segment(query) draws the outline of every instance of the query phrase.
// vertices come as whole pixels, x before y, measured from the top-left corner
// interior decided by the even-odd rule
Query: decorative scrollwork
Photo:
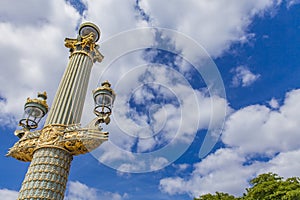
[[[27,162],[32,160],[33,155],[34,151],[40,148],[46,147],[59,148],[64,150],[68,152],[72,155],[84,154],[93,150],[99,146],[104,141],[108,140],[108,132],[103,132],[97,129],[88,129],[82,128],[78,125],[58,125],[49,125],[45,127],[41,130],[32,132],[26,130],[24,135],[8,152],[7,156],[11,156],[19,160]]]

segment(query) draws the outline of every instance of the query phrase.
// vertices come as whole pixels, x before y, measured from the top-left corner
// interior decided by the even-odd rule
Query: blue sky
[[[210,1],[193,0],[168,2],[139,0],[135,1],[112,0],[108,1],[65,1],[61,0],[45,1],[30,0],[25,3],[6,0],[0,2],[0,29],[5,40],[0,41],[0,57],[2,61],[0,80],[0,129],[1,133],[0,158],[0,198],[15,199],[29,164],[4,156],[8,150],[17,140],[13,133],[21,116],[24,103],[28,96],[35,97],[36,92],[47,90],[50,104],[68,61],[68,51],[63,44],[64,37],[75,37],[79,24],[85,21],[92,21],[101,28],[100,51],[105,57],[103,62],[94,65],[89,86],[90,92],[102,81],[108,79],[117,93],[112,122],[104,128],[110,132],[110,139],[92,153],[75,157],[72,163],[65,199],[115,199],[175,199],[186,200],[205,193],[219,191],[241,196],[248,185],[248,180],[260,173],[272,171],[284,177],[299,176],[300,159],[299,138],[300,81],[299,77],[300,69],[300,2],[296,0]],[[94,118],[92,96],[88,91],[81,123],[86,124]],[[199,157],[200,146],[210,152]]]

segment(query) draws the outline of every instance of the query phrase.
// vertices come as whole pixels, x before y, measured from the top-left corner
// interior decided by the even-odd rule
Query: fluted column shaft
[[[80,53],[76,53],[71,56],[68,66],[62,79],[55,97],[51,108],[46,121],[45,126],[49,124],[62,124],[66,125],[79,123],[81,118],[83,107],[88,85],[90,75],[93,64],[91,60],[87,55]]]

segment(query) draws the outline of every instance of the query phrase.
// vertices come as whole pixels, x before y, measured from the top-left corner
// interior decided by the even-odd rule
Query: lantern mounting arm
[[[23,129],[24,135],[19,141],[15,143],[13,147],[9,149],[9,151],[6,156],[11,156],[19,160],[27,162],[31,161],[33,157],[33,154],[37,149],[50,146],[64,150],[68,152],[72,155],[76,155],[88,153],[96,148],[104,142],[108,140],[108,132],[104,132],[98,127],[89,125],[88,127],[83,128],[78,124],[64,125],[62,124],[46,125],[42,130],[31,131]],[[89,124],[95,124],[95,119]]]

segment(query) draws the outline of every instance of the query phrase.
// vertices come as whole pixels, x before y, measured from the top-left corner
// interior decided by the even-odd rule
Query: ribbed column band
[[[67,68],[65,72],[56,94],[45,124],[45,125],[52,124],[74,124],[79,123],[81,118],[83,107],[83,103],[85,99],[91,70],[93,64],[91,60],[87,55],[80,53],[74,53],[71,57]]]
[[[33,159],[29,167],[28,171],[22,184],[21,191],[20,189],[18,200],[35,200],[39,199],[56,200],[63,200],[71,162],[72,156],[67,152],[61,149],[57,148],[46,148],[37,149],[34,154]]]

